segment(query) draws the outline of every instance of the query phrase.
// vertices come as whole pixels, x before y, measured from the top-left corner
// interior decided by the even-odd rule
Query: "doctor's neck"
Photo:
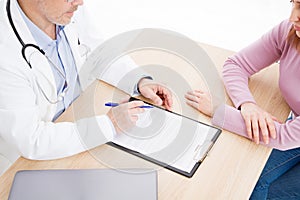
[[[18,0],[19,5],[27,17],[38,27],[44,32],[52,39],[56,39],[56,25],[65,25],[69,24],[73,15],[77,8],[83,4],[83,1],[79,1],[70,2],[59,0]]]
[[[55,24],[50,22],[42,12],[41,13],[39,8],[38,10],[38,0],[18,0],[19,5],[20,7],[23,11],[26,16],[38,27],[44,32],[52,39],[56,39],[55,28],[56,27]]]

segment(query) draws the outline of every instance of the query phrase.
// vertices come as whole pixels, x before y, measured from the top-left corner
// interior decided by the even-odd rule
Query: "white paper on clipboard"
[[[149,109],[145,109],[145,112],[139,115],[139,119],[133,129],[117,135],[114,137],[112,142],[116,144],[139,153],[163,163],[190,174],[196,164],[203,160],[221,131],[214,127],[208,125],[165,110],[157,107],[154,107]]]

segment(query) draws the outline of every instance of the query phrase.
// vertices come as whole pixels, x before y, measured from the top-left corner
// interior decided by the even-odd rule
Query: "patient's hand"
[[[248,102],[241,104],[241,113],[245,121],[248,137],[254,141],[255,143],[259,144],[260,137],[260,133],[265,144],[269,144],[269,139],[270,137],[274,139],[276,139],[276,131],[274,123],[274,121],[278,121],[276,118],[266,111],[262,109],[257,105],[253,103],[249,102]]]
[[[207,115],[211,117],[213,114],[213,108],[212,103],[211,96],[208,92],[200,90],[193,90],[195,91],[190,91],[185,95],[186,101],[187,104],[192,107]]]

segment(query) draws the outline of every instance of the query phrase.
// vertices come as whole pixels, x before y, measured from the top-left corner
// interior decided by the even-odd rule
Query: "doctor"
[[[80,27],[72,18],[76,10],[83,4],[83,0],[0,0],[1,4],[0,21],[0,51],[1,55],[0,64],[0,119],[1,123],[0,134],[0,153],[12,162],[16,160],[20,155],[30,159],[54,159],[73,155],[99,145],[103,143],[101,132],[108,136],[120,131],[119,127],[132,127],[137,119],[136,114],[143,112],[142,108],[138,107],[144,104],[139,101],[125,103],[112,109],[105,115],[82,119],[74,123],[56,123],[52,122],[80,95],[80,78],[78,74],[89,50],[87,43],[88,39],[81,35],[76,27]],[[137,77],[135,84],[130,87],[124,86],[124,88],[132,88],[132,91],[125,91],[133,95],[133,88],[160,105],[164,104],[168,110],[172,104],[172,98],[170,92],[164,87],[147,78]]]

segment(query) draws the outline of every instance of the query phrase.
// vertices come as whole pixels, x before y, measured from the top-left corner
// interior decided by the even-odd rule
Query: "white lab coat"
[[[20,155],[30,159],[52,159],[66,157],[81,152],[99,145],[106,142],[109,136],[113,135],[114,130],[111,122],[106,115],[99,116],[82,119],[74,123],[67,122],[59,123],[53,123],[51,121],[56,111],[56,105],[49,103],[41,93],[36,81],[37,78],[43,89],[52,100],[57,98],[55,81],[50,67],[48,61],[44,58],[32,63],[32,68],[31,70],[21,55],[21,45],[17,39],[8,21],[6,9],[6,0],[1,0],[0,15],[0,120],[1,124],[0,131],[0,153],[13,162],[17,159]],[[78,46],[78,35],[76,31],[76,22],[68,24],[64,29],[73,53],[78,73],[86,57],[81,57]],[[11,0],[11,11],[13,20],[17,30],[25,43],[36,43],[22,18],[16,6],[16,0]],[[103,137],[102,131],[108,137]],[[84,42],[84,37],[79,39]]]

